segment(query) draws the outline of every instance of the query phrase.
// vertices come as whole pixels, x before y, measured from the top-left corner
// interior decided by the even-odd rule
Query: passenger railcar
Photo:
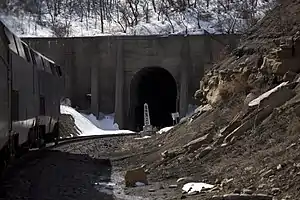
[[[4,161],[8,160],[9,150],[9,139],[10,135],[9,135],[11,127],[10,118],[10,105],[9,92],[10,94],[9,88],[10,80],[8,79],[9,77],[8,64],[9,66],[9,52],[7,44],[8,42],[4,32],[4,27],[1,23],[0,32],[0,158]]]
[[[4,163],[12,156],[21,154],[34,147],[44,147],[47,142],[57,142],[59,137],[59,127],[60,101],[63,95],[63,74],[61,68],[52,61],[31,48],[19,38],[14,35],[1,21],[0,23],[0,114],[0,154],[1,158]]]

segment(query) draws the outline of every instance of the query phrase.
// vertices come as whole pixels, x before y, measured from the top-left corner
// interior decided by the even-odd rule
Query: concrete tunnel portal
[[[167,70],[160,67],[148,67],[144,68],[135,74],[131,82],[130,89],[130,102],[131,122],[132,120],[131,128],[132,130],[139,131],[143,129],[144,121],[144,103],[148,103],[151,123],[154,127],[160,128],[173,125],[171,113],[176,112],[177,104],[177,86],[176,82],[174,78]]]

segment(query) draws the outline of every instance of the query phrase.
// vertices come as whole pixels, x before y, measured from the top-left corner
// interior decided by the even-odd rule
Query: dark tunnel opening
[[[132,129],[140,132],[143,128],[144,122],[144,103],[148,103],[150,116],[151,125],[155,127],[160,128],[173,125],[172,115],[170,114],[176,112],[176,108],[177,90],[176,82],[172,75],[166,70],[162,68],[158,67],[149,67],[143,69],[136,74],[133,79],[131,85],[131,113]]]

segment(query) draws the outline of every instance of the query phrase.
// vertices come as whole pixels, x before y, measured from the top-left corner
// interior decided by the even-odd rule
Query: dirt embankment
[[[273,10],[246,35],[243,44],[207,73],[200,83],[200,88],[195,95],[203,105],[207,104],[210,109],[199,109],[195,114],[184,122],[178,125],[168,133],[149,140],[147,148],[154,150],[146,155],[138,156],[128,161],[131,165],[146,164],[149,171],[150,180],[155,181],[175,180],[187,176],[196,181],[201,181],[217,185],[213,190],[197,196],[193,196],[192,199],[202,199],[209,198],[214,195],[222,195],[228,193],[262,193],[278,199],[300,199],[300,73],[300,0],[286,0]],[[177,193],[181,197],[181,190]]]

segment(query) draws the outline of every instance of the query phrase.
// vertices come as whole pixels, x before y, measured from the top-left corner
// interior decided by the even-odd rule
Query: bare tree
[[[138,6],[140,2],[140,0],[128,0],[126,1],[129,6],[129,7],[131,11],[131,15],[133,16],[134,20],[134,24],[131,25],[136,25],[138,24],[138,20],[139,14]]]
[[[145,16],[146,23],[149,23],[150,21],[150,15],[149,17],[150,14],[149,5],[147,1],[145,1],[143,7],[144,16]]]
[[[261,4],[259,0],[150,0],[61,0],[4,0],[0,2],[0,8],[7,11],[11,9],[17,14],[19,10],[25,10],[31,13],[33,18],[35,17],[39,25],[48,25],[60,31],[64,27],[70,30],[71,23],[75,18],[79,19],[84,24],[86,29],[90,28],[92,19],[94,27],[97,28],[100,22],[101,33],[105,33],[105,25],[114,22],[119,25],[121,30],[126,33],[129,27],[133,27],[137,25],[142,21],[150,22],[152,17],[151,14],[156,12],[158,21],[170,24],[173,33],[175,30],[175,22],[184,23],[186,28],[187,18],[183,20],[177,18],[189,12],[190,17],[194,17],[195,24],[199,30],[202,28],[202,21],[212,22],[227,33],[235,33],[237,30],[241,32],[246,30],[258,21],[262,9],[271,9],[273,3],[278,0],[269,0]],[[15,9],[19,7],[23,9]]]

